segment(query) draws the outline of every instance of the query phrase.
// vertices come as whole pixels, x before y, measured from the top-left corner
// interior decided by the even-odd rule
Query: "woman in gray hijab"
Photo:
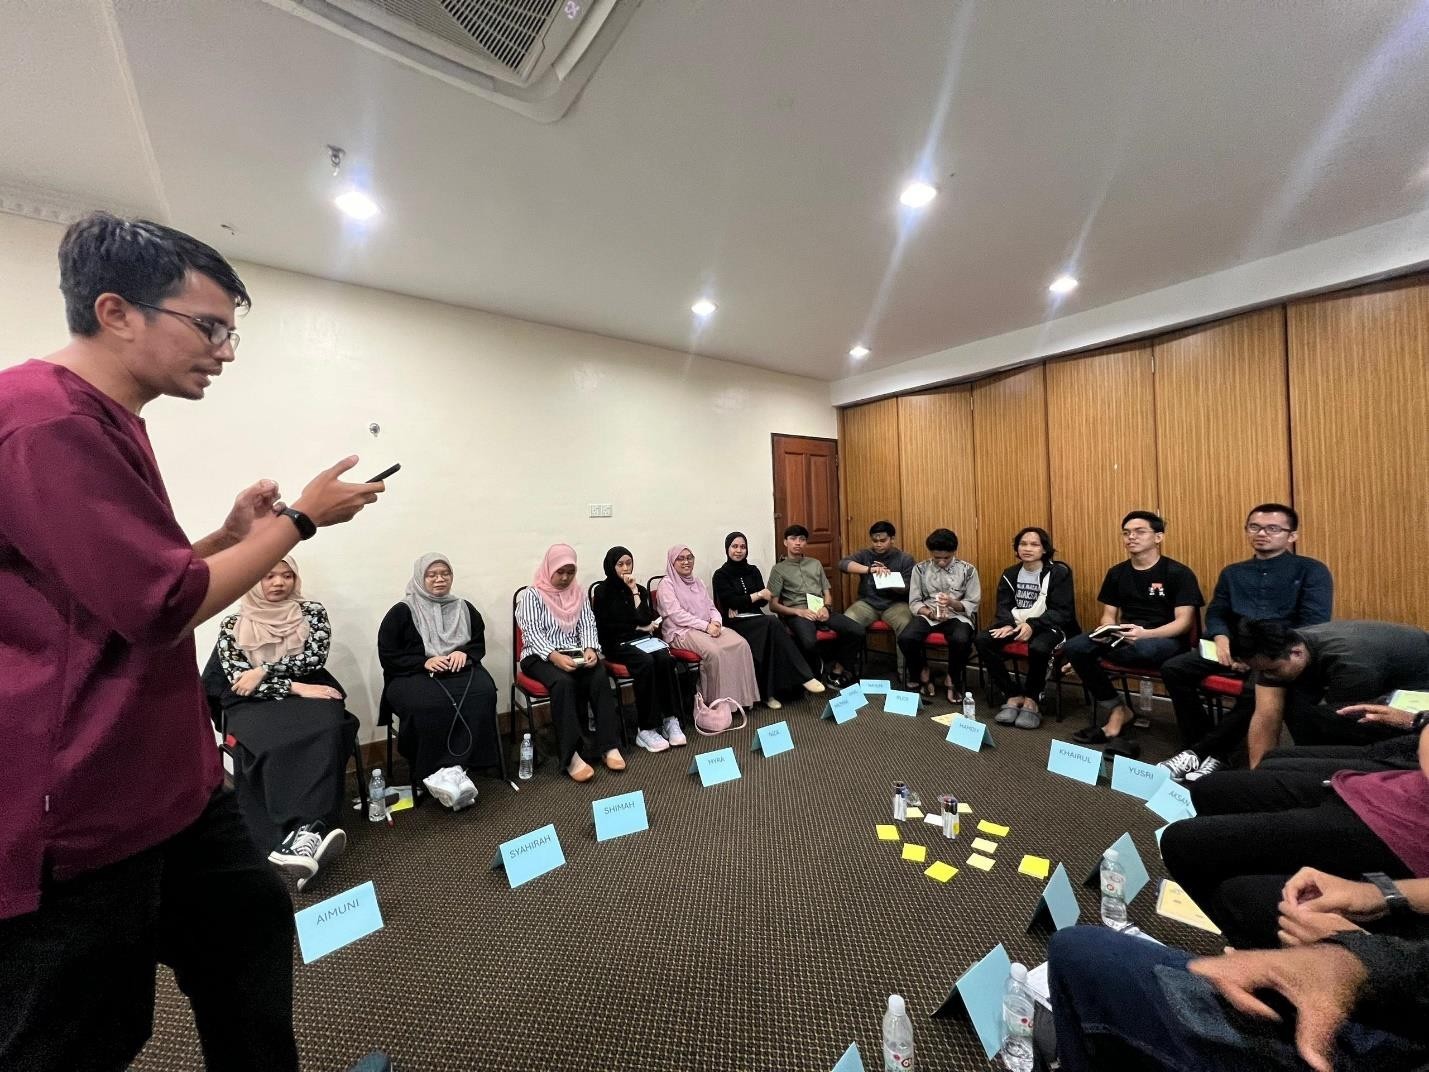
[[[378,630],[378,653],[385,680],[378,725],[389,724],[394,712],[399,720],[398,748],[412,770],[414,785],[422,784],[446,806],[459,810],[475,801],[477,792],[467,773],[469,768],[499,765],[495,683],[480,662],[485,653],[484,622],[473,605],[452,593],[453,571],[447,556],[430,552],[417,560],[403,600],[390,609]]]

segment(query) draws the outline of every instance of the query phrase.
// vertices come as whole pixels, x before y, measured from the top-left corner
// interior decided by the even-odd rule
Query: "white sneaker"
[[[678,719],[672,717],[665,720],[662,727],[662,733],[670,745],[677,747],[687,745],[687,740],[683,732]]]
[[[454,809],[458,807],[457,802],[461,795],[462,788],[460,779],[465,776],[460,767],[452,766],[437,771],[423,779],[423,784],[431,795],[446,807]]]
[[[1224,764],[1221,760],[1209,756],[1199,766],[1196,770],[1184,776],[1184,781],[1188,783],[1197,781],[1223,768]]]
[[[467,774],[465,770],[459,767],[454,767],[450,769],[455,772],[451,779],[457,788],[456,802],[453,806],[453,811],[459,811],[474,804],[478,796],[478,790]]]
[[[770,696],[763,702],[768,710],[778,710],[782,708],[783,704],[777,698]]]
[[[1169,771],[1173,780],[1181,780],[1196,771],[1203,764],[1200,758],[1194,751],[1187,749],[1166,760],[1161,762],[1156,765]]]
[[[637,734],[635,742],[638,746],[652,753],[666,751],[670,746],[670,742],[656,730],[642,729]]]

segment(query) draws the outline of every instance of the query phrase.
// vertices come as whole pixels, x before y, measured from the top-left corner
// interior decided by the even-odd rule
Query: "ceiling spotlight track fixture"
[[[332,173],[333,177],[337,177],[340,173],[341,167],[345,157],[345,150],[338,146],[329,144],[325,147],[328,151],[328,159],[332,169]]]

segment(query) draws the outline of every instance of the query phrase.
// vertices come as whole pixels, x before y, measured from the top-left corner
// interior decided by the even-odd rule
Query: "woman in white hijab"
[[[332,631],[323,604],[305,599],[295,559],[286,556],[240,599],[239,612],[221,621],[217,647],[206,679],[221,675],[212,691],[219,694],[234,764],[235,791],[250,834],[259,846],[272,845],[269,861],[296,876],[301,890],[323,865],[341,853],[347,837],[342,829],[345,772],[359,726],[345,707],[342,687],[325,668]]]
[[[478,793],[467,772],[469,767],[502,765],[496,727],[496,685],[480,663],[485,653],[484,622],[473,604],[453,594],[453,571],[447,555],[432,552],[417,559],[403,599],[390,609],[378,630],[378,651],[385,682],[378,723],[386,726],[394,713],[399,720],[398,747],[412,771],[412,777],[446,806],[458,811],[474,802]]]

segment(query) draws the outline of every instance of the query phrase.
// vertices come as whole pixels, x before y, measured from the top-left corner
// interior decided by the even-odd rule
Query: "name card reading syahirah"
[[[539,876],[564,865],[566,861],[554,825],[547,825],[501,844],[490,866],[491,871],[505,869],[511,888],[515,888]]]

